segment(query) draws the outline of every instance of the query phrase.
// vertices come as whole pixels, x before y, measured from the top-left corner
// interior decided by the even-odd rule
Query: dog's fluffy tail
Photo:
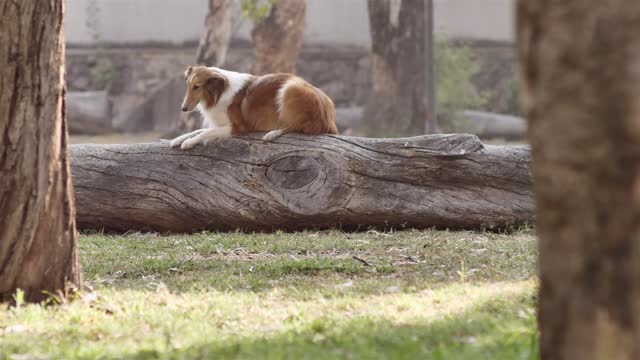
[[[335,123],[335,106],[333,102],[324,92],[298,77],[293,77],[285,82],[278,91],[277,100],[280,126],[288,132],[294,132],[312,135],[323,134],[337,134],[338,132]]]

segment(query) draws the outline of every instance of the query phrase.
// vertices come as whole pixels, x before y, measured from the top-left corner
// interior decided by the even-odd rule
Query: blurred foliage
[[[514,78],[509,78],[502,81],[497,85],[496,94],[494,94],[497,109],[504,113],[520,116],[522,116],[519,99],[519,88],[517,80]]]
[[[91,0],[87,2],[86,9],[87,14],[86,23],[89,33],[96,47],[97,55],[99,59],[91,70],[91,74],[93,81],[100,90],[108,89],[116,75],[116,71],[115,66],[111,60],[105,56],[105,45],[102,38],[102,33],[100,20],[101,12],[100,5],[97,0]]]
[[[260,21],[266,17],[269,13],[272,7],[278,0],[241,0],[241,4],[242,12],[243,17],[247,18],[254,22]]]
[[[98,89],[109,89],[112,83],[116,76],[116,68],[112,61],[106,57],[102,57],[96,64],[92,69],[92,75],[96,85]]]
[[[464,44],[455,44],[445,39],[436,38],[435,51],[435,68],[437,88],[438,122],[443,131],[449,132],[472,131],[470,124],[466,124],[456,113],[468,109],[476,109],[482,107],[487,101],[489,94],[478,90],[472,81],[474,76],[480,71],[480,64],[474,55],[472,48]]]

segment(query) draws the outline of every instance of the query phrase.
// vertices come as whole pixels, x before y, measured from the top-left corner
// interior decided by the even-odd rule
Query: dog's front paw
[[[265,142],[271,142],[282,136],[284,132],[281,130],[274,130],[267,133],[267,134],[262,137],[262,141]]]
[[[182,150],[186,150],[190,149],[194,147],[200,143],[199,139],[195,138],[190,138],[181,143],[181,148]]]
[[[179,137],[170,141],[170,147],[173,148],[180,147],[184,141],[185,140],[180,137]]]

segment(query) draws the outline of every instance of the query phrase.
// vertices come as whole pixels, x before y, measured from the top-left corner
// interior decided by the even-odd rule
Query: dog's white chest
[[[230,120],[227,113],[227,109],[218,109],[214,108],[214,110],[211,115],[212,115],[212,118],[208,121],[214,125],[220,127],[225,126],[229,126],[230,124]]]
[[[204,107],[204,103],[201,102],[199,106],[203,115],[210,125],[218,127],[230,126],[230,121],[227,110],[232,103],[237,93],[244,85],[251,76],[252,75],[233,72],[215,68],[210,68],[223,74],[229,82],[229,87],[221,95],[217,103],[213,108],[205,109]]]
[[[228,116],[227,111],[228,106],[223,109],[219,106],[218,106],[202,111],[202,113],[205,118],[210,125],[216,127],[222,127],[230,125],[230,121]]]

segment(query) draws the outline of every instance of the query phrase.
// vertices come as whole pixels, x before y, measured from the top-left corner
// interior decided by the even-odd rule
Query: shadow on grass
[[[254,338],[250,334],[239,340],[224,342],[213,339],[208,343],[184,349],[171,349],[171,339],[167,339],[168,351],[160,352],[155,350],[141,351],[124,358],[131,359],[343,359],[509,359],[538,359],[537,346],[537,334],[535,318],[530,309],[534,302],[530,296],[521,295],[515,300],[494,298],[464,313],[429,322],[400,325],[394,324],[390,321],[378,321],[368,318],[339,319],[319,318],[301,329],[272,335],[257,334]]]

